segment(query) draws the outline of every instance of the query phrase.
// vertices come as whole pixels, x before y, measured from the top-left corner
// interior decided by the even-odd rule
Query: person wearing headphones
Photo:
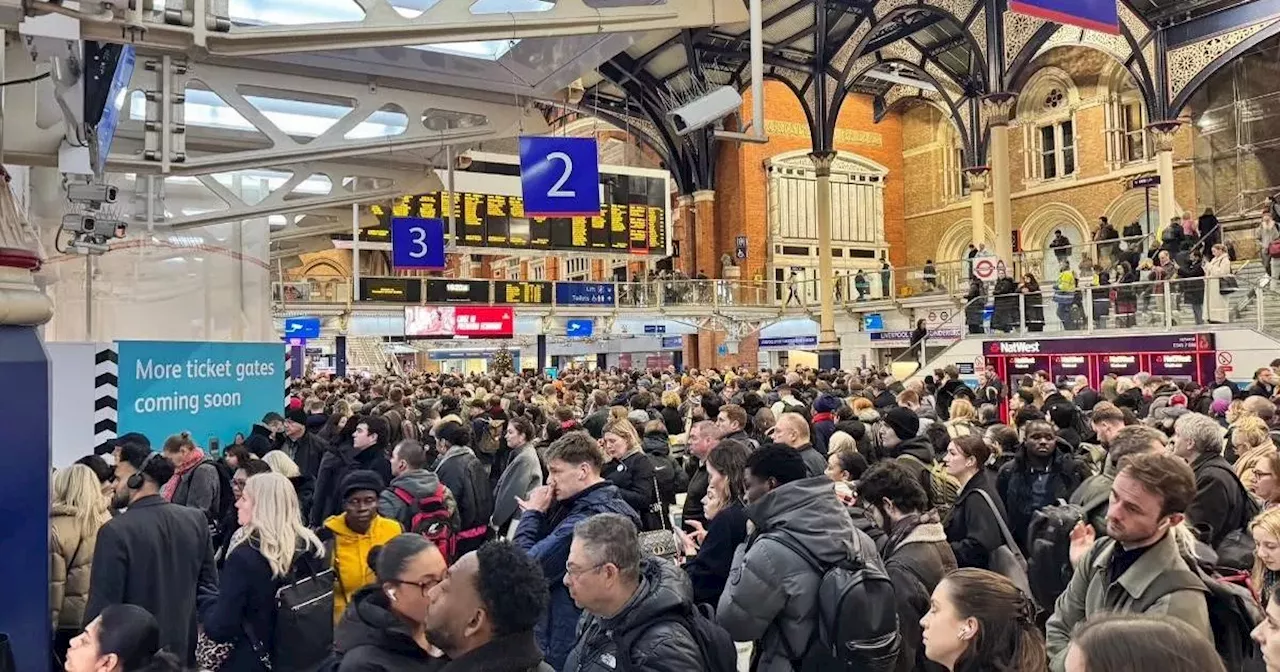
[[[204,514],[199,510],[169,503],[160,494],[161,488],[174,474],[174,464],[153,450],[145,437],[135,436],[117,445],[116,478],[112,507],[126,510],[101,527],[97,535],[84,623],[92,623],[109,605],[134,604],[155,615],[160,631],[160,644],[189,665],[194,661],[197,604],[217,596],[217,580],[212,544]]]

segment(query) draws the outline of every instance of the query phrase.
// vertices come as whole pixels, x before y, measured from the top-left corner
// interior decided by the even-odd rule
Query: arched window
[[[1107,95],[1105,108],[1107,143],[1107,160],[1113,170],[1127,164],[1149,160],[1152,153],[1145,127],[1148,122],[1147,112],[1141,95],[1128,71],[1118,63],[1113,63],[1101,75],[1101,82]]]
[[[1023,128],[1024,168],[1026,181],[1047,181],[1073,177],[1077,171],[1076,138],[1074,113],[1079,104],[1079,95],[1074,83],[1066,72],[1054,67],[1045,67],[1035,73],[1019,97],[1017,117]]]

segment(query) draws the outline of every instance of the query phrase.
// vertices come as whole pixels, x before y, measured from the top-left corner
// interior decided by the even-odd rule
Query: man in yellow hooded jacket
[[[371,550],[386,543],[403,531],[398,521],[378,515],[378,497],[385,485],[379,473],[368,470],[355,470],[342,479],[339,490],[345,512],[326,518],[318,536],[326,544],[327,557],[331,558],[336,579],[334,587],[334,622],[338,621],[351,597],[361,588],[375,581],[375,576],[367,561]]]

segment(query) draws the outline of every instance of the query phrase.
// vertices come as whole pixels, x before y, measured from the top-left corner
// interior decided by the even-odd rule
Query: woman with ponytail
[[[254,649],[255,642],[265,651],[271,651],[276,623],[276,593],[297,566],[300,573],[323,571],[327,565],[323,559],[324,548],[315,534],[303,526],[296,493],[288,478],[278,473],[268,472],[249,477],[236,504],[239,528],[231,540],[216,599],[202,608],[201,621],[204,636],[213,642],[236,644],[220,667],[220,672],[267,672]]]
[[[1033,601],[1004,576],[986,570],[966,568],[953,571],[934,590],[930,602],[930,609],[921,620],[926,657],[951,672],[1048,672],[1048,661],[1044,636],[1035,623],[1036,611]]]
[[[177,658],[169,652],[160,650],[160,632],[155,618],[142,607],[129,604],[107,606],[85,629],[83,633],[72,639],[65,667],[65,672],[181,672],[182,668]]]

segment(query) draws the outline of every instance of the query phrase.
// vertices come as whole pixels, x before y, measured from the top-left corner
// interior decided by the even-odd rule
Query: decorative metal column
[[[1182,125],[1178,120],[1155,121],[1146,127],[1150,134],[1156,154],[1157,171],[1160,181],[1158,192],[1158,206],[1160,221],[1157,228],[1165,226],[1173,219],[1180,216],[1175,195],[1173,152],[1175,135]]]
[[[989,160],[993,201],[995,248],[996,255],[1007,264],[1012,263],[1011,189],[1010,178],[1008,126],[1018,95],[1008,92],[997,92],[986,96],[981,100],[990,131]]]
[[[820,301],[819,364],[820,369],[839,369],[840,353],[840,342],[835,330],[834,283],[833,270],[830,173],[836,152],[811,152],[810,157],[814,164],[816,175],[816,201],[819,254],[819,277],[818,288]]]

